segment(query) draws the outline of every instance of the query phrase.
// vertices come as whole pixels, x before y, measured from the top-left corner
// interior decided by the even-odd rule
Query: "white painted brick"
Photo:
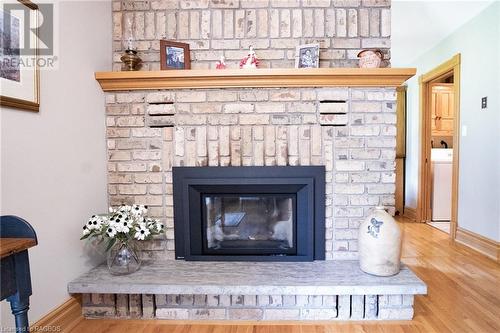
[[[351,205],[360,206],[375,206],[379,204],[379,198],[378,196],[360,195],[353,195],[349,196],[349,202]]]
[[[370,194],[394,194],[395,190],[395,184],[368,184],[367,187],[367,192]]]
[[[259,306],[264,306],[262,307],[269,306],[270,302],[270,296],[266,295],[257,295],[257,302]]]
[[[227,307],[230,306],[231,302],[231,300],[230,295],[219,295],[219,306]]]
[[[222,11],[220,10],[211,10],[212,16],[211,20],[212,24],[212,33],[211,37],[214,39],[221,38],[223,37],[222,22]]]
[[[244,304],[244,296],[242,295],[231,295],[231,306],[243,306]]]
[[[348,27],[347,25],[348,34],[346,34],[350,37],[357,37],[358,35],[358,19],[357,10],[355,9],[348,9],[347,16],[348,22]]]
[[[324,37],[325,33],[325,17],[324,10],[322,9],[315,9],[314,12],[314,36],[317,37]]]
[[[302,10],[298,9],[293,9],[292,12],[291,26],[292,28],[292,37],[297,38],[302,36]]]
[[[280,295],[270,295],[269,298],[269,306],[278,307],[282,306],[283,305],[282,300],[282,296]]]
[[[244,298],[244,305],[248,307],[252,307],[257,306],[257,296],[255,295],[245,295]]]
[[[194,305],[197,306],[203,306],[207,305],[207,295],[199,294],[195,295],[194,296]]]
[[[414,312],[413,307],[409,307],[407,308],[380,308],[378,314],[378,319],[385,320],[409,320],[413,319]]]
[[[347,101],[349,97],[349,90],[346,88],[323,88],[317,90],[317,99],[321,101],[322,100]]]
[[[224,24],[223,22],[224,30],[224,38],[233,38],[234,34],[234,11],[232,10],[224,10]]]
[[[264,319],[267,320],[298,320],[301,318],[300,315],[300,310],[298,309],[265,309],[264,312]]]
[[[180,11],[178,14],[178,25],[173,29],[177,29],[177,34],[179,39],[188,39],[189,37],[189,12],[185,11]],[[167,31],[168,31],[170,27],[168,25],[167,27]],[[167,21],[168,23],[168,18]]]
[[[211,307],[215,307],[219,305],[219,295],[215,295],[212,294],[208,295],[207,296],[207,306]]]
[[[313,37],[314,35],[314,25],[310,23],[314,21],[313,10],[309,9],[304,9],[303,12],[303,27],[302,36],[305,37]]]
[[[319,112],[322,113],[344,113],[348,111],[347,109],[348,105],[345,101],[340,103],[319,103]]]
[[[352,102],[351,105],[351,112],[381,112],[382,110],[382,104],[378,102]]]
[[[342,320],[346,320],[350,318],[351,306],[351,296],[349,295],[339,295],[338,298],[338,319]]]
[[[255,106],[255,112],[260,113],[281,113],[285,112],[285,104],[281,103],[276,103],[271,102],[267,103],[256,103]]]
[[[364,185],[358,184],[359,185],[355,185],[349,184],[350,185],[344,184],[336,184],[334,187],[334,193],[343,194],[363,194],[365,190],[365,189]]]
[[[248,90],[243,90],[239,92],[239,97],[240,101],[267,101],[269,98],[268,91],[266,90],[255,90],[252,89]]]
[[[351,320],[359,320],[363,319],[364,313],[364,296],[360,295],[352,295],[351,298]]]
[[[336,26],[335,9],[331,8],[327,9],[326,8],[325,17],[325,36],[328,37],[334,37],[335,35],[336,30]]]
[[[300,91],[296,90],[292,90],[280,89],[278,90],[272,91],[270,94],[270,100],[273,101],[292,101],[299,100],[300,98]]]
[[[190,309],[189,312],[189,319],[198,320],[222,320],[226,318],[226,309],[213,309],[201,308],[199,309]]]
[[[209,0],[182,0],[184,1],[180,1],[181,8],[184,9],[193,9],[208,8],[209,2]]]
[[[309,296],[309,305],[315,307],[321,307],[323,304],[323,296],[321,295],[313,295]]]
[[[224,113],[249,113],[253,112],[255,105],[251,103],[229,103],[224,105],[223,110]]]
[[[414,295],[403,295],[402,304],[404,306],[413,306],[414,302]]]
[[[280,29],[279,10],[275,9],[271,9],[269,13],[270,31],[270,37],[273,38],[278,38],[279,36]]]
[[[206,92],[202,91],[199,91],[194,90],[190,91],[181,91],[176,93],[176,97],[177,101],[185,103],[198,102],[205,102],[206,100]]]
[[[290,15],[290,11],[289,9],[285,9],[280,11],[280,24],[279,22],[280,30],[280,37],[285,38],[286,38],[291,36]]]
[[[235,38],[241,38],[245,37],[245,11],[243,10],[235,10],[234,13],[235,33]]]
[[[370,148],[391,148],[396,146],[396,141],[395,137],[378,137],[374,138],[366,138],[366,146]]]
[[[379,136],[380,134],[380,127],[375,125],[368,125],[366,126],[351,126],[350,129],[350,135],[353,136]]]
[[[382,158],[381,155],[381,150],[379,149],[353,149],[351,150],[350,151],[350,158],[353,159],[358,160],[373,159],[377,159]]]
[[[337,311],[335,308],[331,309],[327,309],[323,308],[317,309],[303,308],[299,311],[301,311],[301,315],[300,319],[305,320],[331,320],[336,319],[337,315]]]
[[[264,310],[262,309],[250,309],[246,308],[244,309],[227,309],[227,313],[229,321],[230,320],[262,320]]]
[[[346,37],[347,35],[347,14],[346,9],[337,9],[336,12],[336,36],[339,37]]]
[[[304,6],[302,7],[329,7],[330,5],[330,0],[304,0],[302,5]]]
[[[360,161],[344,160],[340,160],[335,162],[335,169],[338,171],[361,171],[365,169],[365,162]]]
[[[335,207],[334,209],[334,213],[335,217],[362,217],[364,213],[363,212],[363,208],[361,207],[355,207],[349,206],[347,207]],[[341,238],[344,239],[346,238]],[[353,238],[348,238],[351,239]]]
[[[240,124],[243,125],[251,125],[268,124],[269,122],[269,115],[264,115],[248,114],[246,115],[240,115]]]
[[[257,36],[260,37],[267,37],[268,35],[268,11],[265,9],[259,9],[257,12]]]
[[[376,319],[377,317],[378,306],[377,305],[377,296],[375,295],[365,295],[365,319]]]
[[[155,312],[155,314],[156,318],[160,319],[181,320],[185,320],[189,319],[189,311],[188,309],[176,308],[157,308]]]
[[[348,121],[348,116],[345,114],[321,114],[319,117],[319,122],[321,125],[325,125],[329,126],[334,125],[347,125]]]

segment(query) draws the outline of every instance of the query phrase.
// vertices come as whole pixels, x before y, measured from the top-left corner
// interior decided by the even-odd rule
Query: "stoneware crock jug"
[[[399,227],[393,217],[385,211],[384,207],[378,205],[360,226],[359,231],[359,260],[361,270],[372,275],[383,276],[389,276],[397,274],[400,269],[401,241],[401,232]]]

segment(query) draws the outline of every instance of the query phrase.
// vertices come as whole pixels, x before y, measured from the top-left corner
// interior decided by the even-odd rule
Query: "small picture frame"
[[[296,55],[295,68],[319,68],[319,43],[313,44],[306,44],[300,45],[296,47]]]
[[[171,41],[165,40],[160,40],[160,59],[161,63],[160,66],[161,70],[173,70],[190,69],[190,53],[189,44]]]

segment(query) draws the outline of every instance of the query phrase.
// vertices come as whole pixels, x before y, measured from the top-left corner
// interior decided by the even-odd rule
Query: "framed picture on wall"
[[[189,44],[164,40],[160,40],[160,59],[161,63],[160,66],[161,70],[171,70],[186,69],[190,69],[190,53]]]
[[[37,5],[28,1],[22,1],[3,4],[0,10],[0,83],[1,87],[0,104],[2,106],[37,112],[39,111],[39,76],[38,59],[39,55],[38,40],[38,22],[39,14]]]
[[[296,47],[296,57],[295,68],[319,68],[319,44],[303,44],[305,45],[300,45]]]

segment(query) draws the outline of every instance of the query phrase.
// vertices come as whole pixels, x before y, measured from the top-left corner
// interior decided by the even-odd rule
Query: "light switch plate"
[[[486,109],[487,107],[487,97],[482,97],[481,102],[481,107],[482,109]]]

